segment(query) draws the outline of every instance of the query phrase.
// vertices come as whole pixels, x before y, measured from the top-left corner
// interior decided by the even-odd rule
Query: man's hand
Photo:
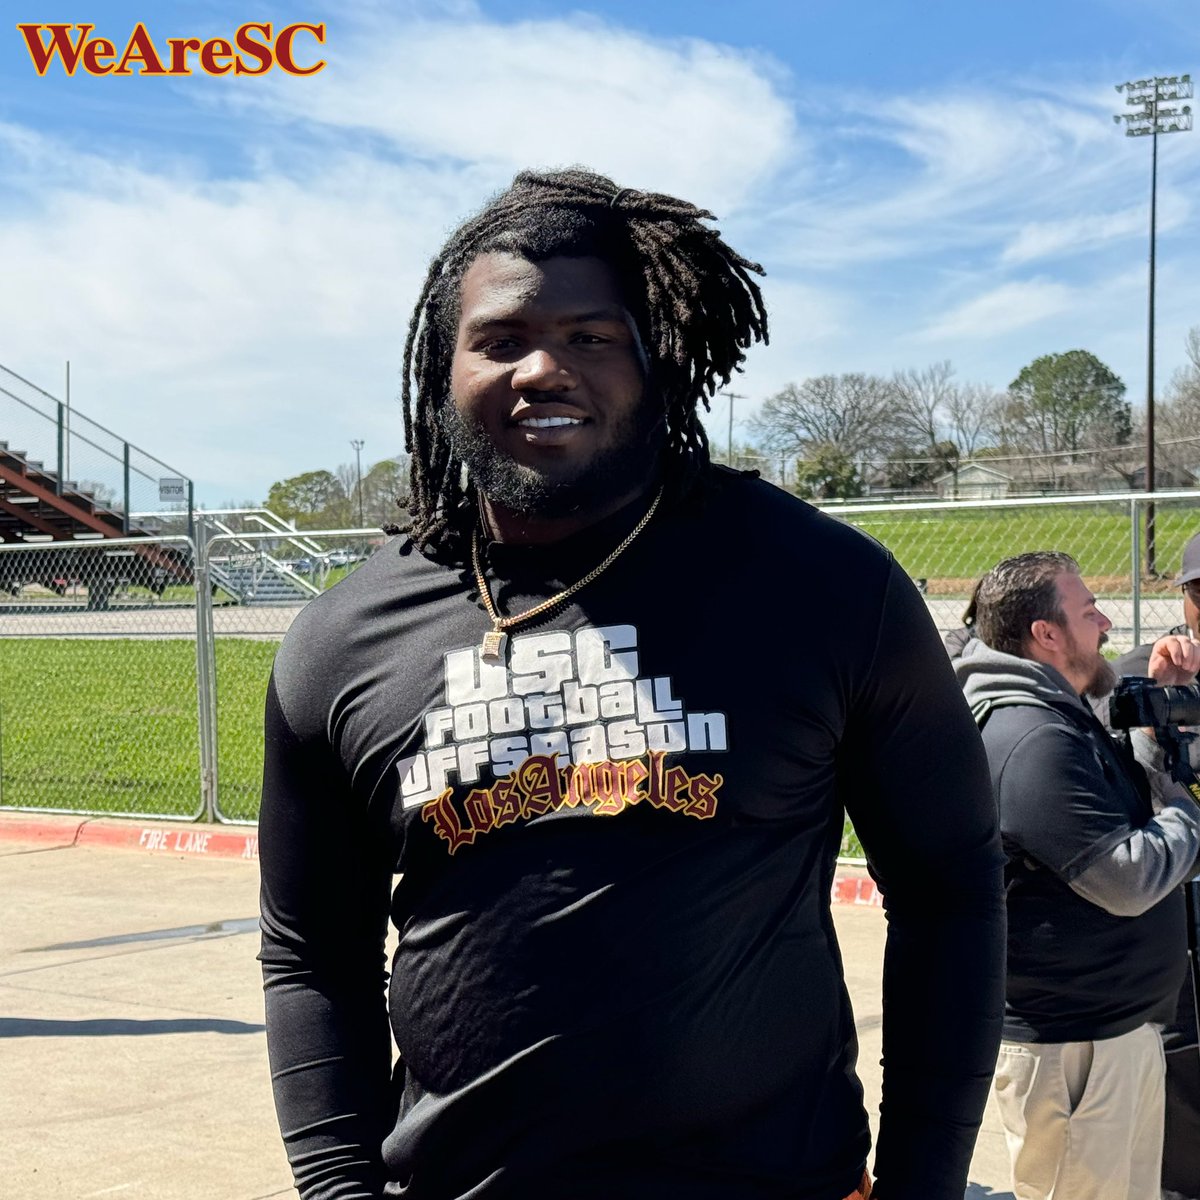
[[[1158,685],[1179,685],[1193,682],[1200,669],[1200,645],[1187,636],[1179,635],[1167,635],[1154,643],[1149,660],[1148,673]]]

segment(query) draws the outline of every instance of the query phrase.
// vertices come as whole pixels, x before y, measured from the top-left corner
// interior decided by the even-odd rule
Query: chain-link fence
[[[257,819],[262,772],[262,712],[276,646],[306,603],[354,570],[386,537],[380,529],[304,532],[269,530],[212,533],[215,524],[206,522],[203,555],[212,588],[210,659],[212,707],[210,716],[216,745],[214,811],[218,820],[249,823]],[[223,517],[221,527],[236,523]]]
[[[274,652],[303,605],[345,576],[386,539],[379,529],[296,532],[258,509],[207,516],[197,522],[196,535],[65,543],[0,545],[0,808],[253,822],[257,816],[262,764],[262,707]],[[922,589],[935,621],[943,631],[956,627],[975,581],[1000,558],[1037,547],[1073,553],[1113,623],[1112,648],[1122,651],[1182,621],[1179,593],[1172,585],[1185,541],[1200,528],[1200,493],[1161,493],[1154,498],[1156,574],[1146,574],[1145,495],[978,502],[824,506],[884,542]],[[829,613],[829,632],[837,628],[838,613]]]
[[[139,539],[0,545],[0,805],[4,807],[93,814],[197,818],[202,814],[198,733],[197,612],[193,549],[187,538]]]
[[[1166,492],[1149,499],[1145,494],[1110,496],[1060,496],[1018,500],[892,504],[825,504],[825,511],[860,528],[886,545],[924,593],[935,623],[944,631],[957,627],[976,581],[1002,558],[1034,549],[1062,550],[1077,558],[1084,576],[1114,625],[1110,635],[1111,648],[1121,653],[1183,621],[1179,591],[1172,585],[1186,541],[1200,530],[1200,492]],[[1154,562],[1147,563],[1147,516],[1153,511]]]

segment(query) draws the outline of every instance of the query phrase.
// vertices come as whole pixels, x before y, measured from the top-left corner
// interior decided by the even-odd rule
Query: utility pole
[[[1165,106],[1194,96],[1190,74],[1181,76],[1155,77],[1114,85],[1118,93],[1125,93],[1127,105],[1137,110],[1115,114],[1112,119],[1118,125],[1124,122],[1126,137],[1151,136],[1152,143],[1150,209],[1146,427],[1147,431],[1145,491],[1152,494],[1156,489],[1154,395],[1155,341],[1155,277],[1157,138],[1159,134],[1192,130],[1191,105]],[[1146,575],[1156,578],[1155,511],[1153,502],[1146,505]]]
[[[365,523],[363,505],[361,459],[361,450],[365,444],[362,439],[352,439],[350,443],[355,452],[356,458],[356,469],[359,527],[364,529]]]
[[[722,391],[718,394],[728,397],[729,403],[728,437],[727,446],[727,465],[732,468],[733,464],[732,456],[733,440],[733,415],[734,401],[737,399],[747,399],[745,395],[735,393],[731,391]]]
[[[70,362],[66,359],[65,384],[65,423],[63,476],[59,484],[65,486],[65,482],[71,478],[70,471],[70,425],[71,405]]]

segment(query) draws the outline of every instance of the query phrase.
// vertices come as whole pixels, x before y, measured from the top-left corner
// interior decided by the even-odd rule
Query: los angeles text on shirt
[[[492,829],[559,809],[584,807],[598,815],[614,815],[639,802],[703,820],[715,814],[722,776],[690,772],[664,762],[668,753],[728,751],[728,736],[724,712],[689,713],[675,696],[670,676],[641,677],[637,630],[632,624],[527,633],[513,636],[507,663],[485,663],[476,644],[451,650],[444,657],[445,705],[428,710],[423,717],[424,749],[397,762],[403,807],[423,807],[422,816],[447,843],[451,853]],[[460,786],[479,783],[486,768],[495,782],[473,789],[457,804],[451,779]]]

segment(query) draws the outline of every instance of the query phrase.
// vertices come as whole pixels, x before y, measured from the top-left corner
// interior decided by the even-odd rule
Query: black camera
[[[1121,678],[1109,699],[1109,716],[1112,729],[1150,727],[1159,730],[1186,725],[1200,725],[1200,684],[1159,686],[1150,678],[1130,676]]]

